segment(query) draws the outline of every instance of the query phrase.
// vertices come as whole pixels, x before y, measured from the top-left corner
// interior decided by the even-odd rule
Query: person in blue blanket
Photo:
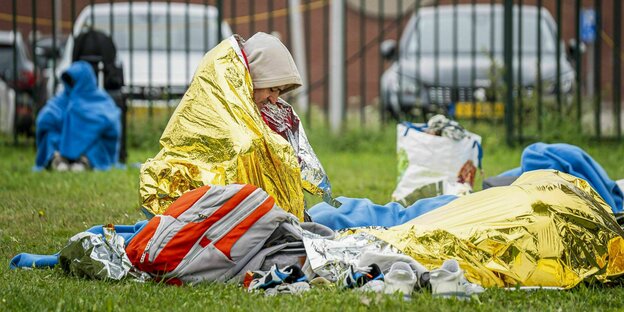
[[[594,188],[611,208],[616,218],[620,223],[624,223],[624,195],[622,191],[614,181],[610,179],[605,170],[588,154],[579,147],[561,143],[557,144],[535,143],[525,148],[522,155],[520,167],[504,172],[499,176],[512,177],[514,179],[507,179],[504,185],[508,185],[525,172],[543,169],[552,169],[564,172],[585,180]],[[421,199],[406,208],[398,203],[389,203],[385,205],[376,204],[367,199],[357,198],[338,197],[337,201],[342,205],[337,209],[326,203],[320,203],[312,207],[309,211],[312,220],[335,230],[358,227],[371,226],[382,226],[389,227],[403,224],[421,215],[438,208],[456,199],[455,195],[442,195],[437,197]]]
[[[35,170],[49,169],[60,171],[83,171],[87,169],[108,170],[117,163],[121,130],[120,111],[110,96],[105,92],[98,88],[95,74],[91,65],[83,61],[74,62],[62,75],[61,79],[64,85],[64,90],[54,98],[50,99],[42,109],[37,118],[36,131],[37,153]]]

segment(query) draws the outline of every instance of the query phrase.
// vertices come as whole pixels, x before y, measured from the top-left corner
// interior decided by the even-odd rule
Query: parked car
[[[15,91],[16,104],[15,111],[16,116],[15,130],[19,133],[24,133],[28,135],[33,135],[34,111],[43,104],[46,99],[45,77],[39,68],[35,74],[35,67],[30,57],[30,53],[27,46],[24,41],[21,33],[10,31],[0,31],[0,79],[4,80],[10,88]],[[17,62],[14,62],[15,55]]]
[[[495,109],[492,113],[501,115],[503,111],[502,99],[498,91],[504,85],[502,81],[503,47],[503,5],[480,4],[475,6],[474,12],[475,16],[473,29],[473,5],[443,6],[422,8],[412,16],[405,28],[398,47],[394,41],[387,41],[382,44],[382,56],[395,60],[381,77],[381,97],[384,107],[397,119],[401,113],[408,113],[418,108],[425,112],[449,108],[452,104],[456,107],[470,107],[474,98],[479,106],[489,101],[495,104]],[[519,7],[514,5],[514,71],[516,76],[519,70],[522,75],[521,87],[529,96],[537,85],[537,22],[541,22],[541,63],[542,91],[545,98],[552,97],[559,91],[565,95],[571,95],[574,88],[575,72],[567,58],[562,43],[556,40],[556,25],[551,15],[543,8],[540,21],[537,6],[522,6],[522,65],[519,67],[518,27]],[[561,44],[560,73],[560,90],[556,90],[556,44]],[[454,60],[454,14],[457,14],[457,40],[456,63]],[[473,64],[472,52],[472,36],[475,32],[475,60]],[[494,47],[491,46],[491,32],[494,27]],[[474,81],[471,77],[474,64],[475,74]],[[493,68],[499,75],[493,75]],[[454,84],[454,71],[457,76]],[[436,17],[438,32],[436,36]],[[492,24],[492,13],[495,17]]]
[[[73,31],[75,37],[91,26],[110,35],[111,31],[111,16],[113,23],[112,37],[116,45],[118,58],[123,65],[126,90],[134,99],[160,99],[167,91],[170,97],[182,97],[200,60],[207,51],[218,44],[217,28],[217,9],[213,6],[179,3],[156,3],[135,2],[131,3],[114,3],[113,7],[107,3],[85,7],[76,19]],[[74,40],[71,36],[67,41],[58,71],[57,76],[71,63]],[[232,35],[229,24],[222,22],[222,38]],[[166,39],[170,28],[170,42]]]

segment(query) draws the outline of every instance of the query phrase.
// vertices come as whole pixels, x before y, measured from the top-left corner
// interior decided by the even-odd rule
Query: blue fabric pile
[[[501,176],[519,176],[523,173],[529,171],[543,169],[552,169],[567,173],[587,181],[601,196],[612,209],[615,214],[623,212],[623,195],[622,191],[613,180],[610,179],[606,172],[593,158],[580,148],[573,145],[560,143],[556,144],[536,143],[526,147],[522,154],[520,167],[510,170],[501,174]]]
[[[10,269],[25,268],[51,268],[57,265],[59,261],[58,257],[59,253],[52,255],[42,255],[26,253],[21,253],[12,258],[9,265]],[[147,224],[147,220],[137,222],[135,225],[115,225],[114,228],[116,233],[124,238],[125,244],[126,246],[139,231]],[[103,226],[99,225],[91,228],[85,231],[96,234],[104,235]]]
[[[342,204],[338,209],[326,203],[320,203],[316,205],[309,210],[309,214],[314,222],[324,225],[334,230],[338,230],[347,228],[369,226],[382,226],[389,227],[405,223],[412,219],[446,204],[457,198],[457,196],[451,195],[442,195],[437,197],[422,199],[417,201],[407,208],[396,202],[392,202],[385,205],[381,205],[375,204],[368,199],[340,197],[336,200]]]

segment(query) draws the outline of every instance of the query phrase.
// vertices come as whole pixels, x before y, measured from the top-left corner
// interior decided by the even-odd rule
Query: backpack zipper
[[[140,261],[141,264],[144,263],[144,262],[146,255],[154,240],[154,236],[152,236],[152,237],[148,242],[141,256]]]
[[[160,222],[159,226],[166,221],[170,223],[160,229],[158,228],[156,229],[157,235],[152,236],[152,237],[148,242],[141,256],[140,263],[144,263],[146,255],[148,262],[152,262],[155,258],[156,252],[149,254],[149,251],[156,241],[160,240],[161,237],[165,237],[167,232],[166,230],[174,224],[178,220],[170,216],[164,216],[160,216]],[[169,221],[169,218],[174,220]],[[169,217],[165,219],[164,217]]]

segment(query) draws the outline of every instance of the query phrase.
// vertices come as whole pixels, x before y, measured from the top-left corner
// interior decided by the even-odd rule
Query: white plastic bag
[[[397,126],[397,150],[399,161],[399,173],[398,184],[392,196],[394,200],[409,205],[419,199],[445,194],[459,195],[471,192],[478,166],[480,169],[481,153],[481,136],[465,131],[468,135],[460,140],[454,140],[448,137],[432,135],[423,131],[427,124],[418,124],[404,123]]]

